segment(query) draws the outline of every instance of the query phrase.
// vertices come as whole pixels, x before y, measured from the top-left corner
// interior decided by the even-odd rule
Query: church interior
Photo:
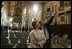
[[[32,26],[32,22],[35,20],[39,21],[44,20],[45,20],[45,23],[49,22],[47,21],[50,20],[52,14],[55,12],[56,16],[55,14],[53,21],[51,23],[49,28],[51,33],[52,38],[51,39],[51,47],[49,48],[71,48],[71,1],[1,1],[1,48],[30,48],[29,44],[30,45],[28,41],[30,40],[28,40],[29,38],[29,34],[31,30]],[[24,28],[24,29],[21,28],[25,27]]]

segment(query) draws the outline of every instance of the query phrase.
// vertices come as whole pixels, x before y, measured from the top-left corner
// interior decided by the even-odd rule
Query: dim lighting
[[[38,6],[36,5],[33,6],[33,11],[36,12],[38,11]]]

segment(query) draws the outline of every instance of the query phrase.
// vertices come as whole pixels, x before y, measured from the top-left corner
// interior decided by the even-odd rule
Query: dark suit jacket
[[[54,18],[54,16],[52,16],[50,20],[49,19],[49,23],[48,21],[44,26],[47,30],[49,32],[49,36],[51,39],[51,33],[49,27],[51,23]],[[39,28],[42,30],[42,27]]]

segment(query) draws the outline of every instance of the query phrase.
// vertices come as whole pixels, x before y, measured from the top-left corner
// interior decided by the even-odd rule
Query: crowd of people
[[[23,27],[22,26],[22,31],[29,31],[29,36],[30,48],[51,48],[51,33],[49,27],[51,23],[55,16],[55,15],[54,13],[51,17],[50,21],[49,19],[47,23],[45,23],[45,20],[41,20],[40,22],[36,20],[32,23],[33,28],[25,27],[27,28]],[[7,30],[12,28],[6,26],[5,27],[1,27],[4,28],[7,32]]]
[[[12,28],[7,26],[1,26],[1,31],[6,31],[7,33],[8,29],[11,30],[12,30]]]

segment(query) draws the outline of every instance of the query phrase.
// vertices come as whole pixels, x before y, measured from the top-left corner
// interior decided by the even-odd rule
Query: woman
[[[43,46],[46,41],[46,39],[43,31],[39,29],[40,25],[38,21],[34,21],[32,24],[32,25],[34,29],[34,31],[33,29],[30,33],[30,44],[31,42],[30,48],[43,48]]]

